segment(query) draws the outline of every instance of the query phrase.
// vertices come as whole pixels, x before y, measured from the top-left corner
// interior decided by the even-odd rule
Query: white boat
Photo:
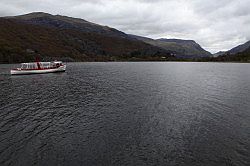
[[[25,63],[21,63],[21,67],[19,68],[13,69],[10,71],[11,75],[17,75],[34,74],[41,74],[48,73],[61,72],[65,72],[66,70],[66,65],[61,62],[63,61],[54,61],[52,62],[39,62]]]

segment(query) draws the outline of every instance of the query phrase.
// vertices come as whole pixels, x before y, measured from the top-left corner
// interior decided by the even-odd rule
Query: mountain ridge
[[[155,46],[157,46],[174,53],[177,58],[188,58],[188,59],[192,58],[196,58],[211,57],[212,55],[211,53],[205,50],[197,43],[193,40],[174,39],[169,39],[163,38],[157,39],[153,39],[145,37],[133,35],[130,35],[130,36],[142,41],[147,42],[145,43],[151,44]]]
[[[113,28],[106,26],[105,26],[90,22],[80,18],[76,18],[67,16],[58,15],[53,15],[48,13],[40,12],[32,12],[34,13],[30,13],[22,15],[8,17],[6,18],[14,19],[28,23],[33,24],[51,27],[54,27],[62,29],[72,29],[79,30],[86,33],[93,33],[91,32],[112,36],[122,37],[125,38],[129,38],[128,35],[123,32]]]

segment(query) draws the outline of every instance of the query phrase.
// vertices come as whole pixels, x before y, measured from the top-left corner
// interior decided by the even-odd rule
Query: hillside
[[[250,46],[250,41],[249,41],[245,43],[235,47],[228,51],[226,52],[229,54],[235,54],[243,52],[249,48]]]
[[[81,19],[76,19],[57,15],[55,16],[44,13],[33,13],[31,14],[15,17],[0,18],[0,63],[7,63],[31,61],[35,59],[38,55],[43,60],[47,60],[60,59],[68,61],[100,61],[123,60],[157,60],[164,56],[166,60],[172,57],[168,51],[152,45],[130,38],[126,34],[115,29],[91,23]]]
[[[230,50],[225,52],[222,54],[221,54],[216,58],[214,59],[217,61],[232,61],[249,62],[250,60],[250,41],[249,41],[245,43],[235,47]]]
[[[131,37],[133,37],[144,42],[155,46],[160,47],[170,52],[174,53],[176,57],[181,58],[194,58],[211,57],[212,55],[212,54],[205,50],[198,44],[195,41],[191,40],[172,39],[156,39],[156,40],[139,36],[131,35]]]
[[[223,55],[216,58],[216,61],[231,61],[246,62],[250,62],[250,47],[249,47],[246,49],[242,52],[241,52],[234,54],[230,54],[228,53]]]

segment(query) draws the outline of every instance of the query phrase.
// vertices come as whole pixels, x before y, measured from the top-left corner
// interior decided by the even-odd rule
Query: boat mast
[[[41,69],[40,62],[39,63],[39,59],[40,58],[36,57],[36,61],[38,69]]]

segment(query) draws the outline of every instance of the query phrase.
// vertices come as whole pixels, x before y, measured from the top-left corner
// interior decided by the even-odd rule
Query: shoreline
[[[243,64],[241,63],[249,64],[250,62],[233,61],[76,61],[74,62],[63,62],[66,63],[105,63],[103,62],[108,63],[117,63],[115,62],[124,63],[129,63],[127,62],[136,63],[140,62],[149,63],[153,62],[162,63],[167,63],[165,62],[169,63],[173,62],[174,63],[178,62],[183,63],[239,63]],[[25,62],[21,62],[17,63],[0,63],[0,65],[14,64],[27,63]]]

